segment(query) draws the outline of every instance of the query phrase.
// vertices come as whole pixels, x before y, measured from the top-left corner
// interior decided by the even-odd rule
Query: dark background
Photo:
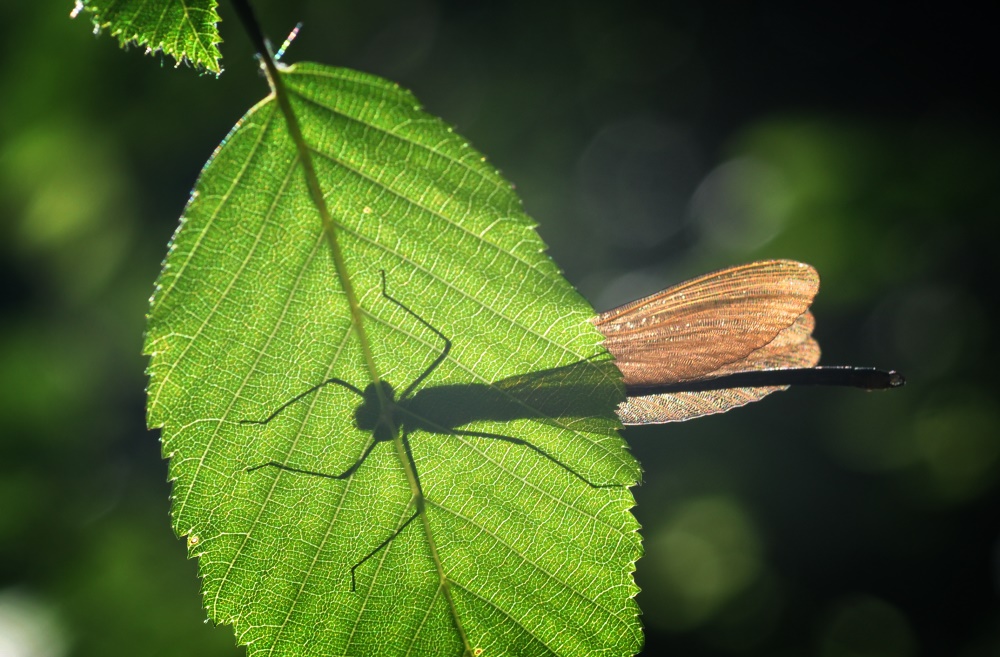
[[[900,391],[791,390],[723,416],[625,432],[646,473],[636,498],[647,550],[637,570],[649,654],[879,656],[1000,655],[1000,409],[997,404],[995,325],[998,193],[995,33],[982,14],[915,3],[826,7],[798,2],[507,2],[315,2],[258,3],[264,29],[278,42],[301,19],[305,27],[286,58],[353,67],[396,79],[463,134],[515,183],[557,263],[599,310],[705,271],[762,257],[790,257],[817,265],[824,285],[814,306],[825,363],[892,366],[908,376]],[[0,581],[0,655],[239,655],[230,630],[203,623],[195,566],[169,528],[166,473],[156,435],[144,429],[143,314],[167,242],[200,168],[229,127],[267,91],[229,6],[222,6],[225,73],[218,79],[91,35],[89,22],[67,19],[71,3],[4,3],[0,11]]]

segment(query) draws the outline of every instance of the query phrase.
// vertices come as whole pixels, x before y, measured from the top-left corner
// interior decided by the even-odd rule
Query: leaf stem
[[[392,420],[392,413],[388,411],[395,403],[386,393],[380,381],[366,333],[363,327],[363,315],[336,234],[335,225],[322,192],[309,149],[306,143],[276,62],[248,0],[230,0],[261,60],[272,92],[285,119],[305,174],[310,197],[320,214],[324,232],[333,260],[334,266],[348,300],[352,322],[383,413],[383,420],[390,424],[398,457],[403,465],[418,513],[424,528],[432,558],[439,575],[439,584],[451,612],[465,655],[473,656],[479,653],[469,642],[450,588],[450,582],[439,554],[426,510],[426,503],[416,470],[416,466],[405,435]]]
[[[359,340],[364,360],[383,407],[392,400],[384,399],[379,377],[363,322],[363,313],[352,283],[337,237],[335,224],[330,213],[321,189],[309,148],[306,143],[276,62],[248,0],[230,0],[261,60],[272,92],[284,117],[291,137],[296,147],[298,156],[303,168],[310,197],[320,214],[325,237],[332,257],[334,266],[348,301],[352,323]]]

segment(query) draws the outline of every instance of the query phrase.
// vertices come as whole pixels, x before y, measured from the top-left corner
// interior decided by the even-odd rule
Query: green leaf
[[[122,47],[133,43],[146,48],[147,52],[164,52],[175,58],[179,64],[186,61],[216,74],[221,73],[221,53],[217,45],[222,42],[217,27],[219,19],[216,0],[168,0],[152,3],[147,0],[78,0],[77,7],[73,12],[74,17],[82,10],[88,11],[96,31],[110,30],[110,34],[117,39]]]
[[[213,621],[231,624],[251,655],[451,655],[634,654],[642,646],[632,573],[641,549],[630,488],[639,478],[639,468],[616,430],[621,378],[587,320],[594,312],[557,270],[508,183],[443,122],[422,112],[412,94],[372,75],[300,63],[281,72],[311,154],[364,315],[364,326],[380,376],[400,393],[441,355],[444,341],[414,314],[452,340],[452,351],[419,385],[402,415],[427,510],[367,560],[363,560],[414,514],[414,495],[400,441],[378,442],[350,478],[330,478],[347,470],[373,441],[357,393],[338,383],[305,392],[334,376],[362,390],[372,381],[294,144],[274,98],[264,99],[237,124],[203,170],[169,252],[152,301],[145,350],[149,355],[148,426],[162,428],[163,454],[170,459],[174,525],[199,561],[206,606]],[[380,271],[384,271],[388,293],[413,312],[382,295]],[[450,430],[496,434],[516,441],[454,433]]]

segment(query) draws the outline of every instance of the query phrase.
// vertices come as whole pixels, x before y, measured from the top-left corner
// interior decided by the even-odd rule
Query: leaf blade
[[[109,28],[111,36],[116,37],[121,47],[134,43],[152,52],[162,51],[174,57],[178,64],[188,62],[217,75],[221,73],[221,53],[218,46],[222,41],[217,28],[219,20],[216,0],[165,0],[151,5],[144,0],[80,0],[72,15],[77,16],[81,8],[90,16],[96,33]]]
[[[421,112],[413,96],[384,80],[349,71],[299,64],[283,72],[342,241],[347,268],[354,273],[376,362],[401,391],[422,372],[441,350],[440,339],[380,293],[377,271],[384,268],[390,292],[454,341],[453,351],[409,401],[420,414],[409,439],[427,502],[426,533],[414,523],[358,569],[358,591],[350,592],[350,567],[404,523],[413,505],[397,455],[378,444],[356,474],[343,482],[270,468],[246,474],[245,467],[273,461],[331,475],[347,469],[373,438],[352,421],[358,395],[340,386],[329,386],[291,405],[267,425],[247,426],[320,381],[335,375],[362,389],[367,380],[346,307],[290,141],[269,100],[252,109],[223,143],[203,172],[165,265],[151,309],[146,349],[151,355],[149,425],[163,427],[163,447],[175,484],[174,523],[199,557],[207,607],[214,620],[231,623],[253,654],[461,653],[460,625],[472,647],[513,654],[580,654],[598,649],[630,655],[641,645],[631,574],[639,548],[629,489],[639,472],[616,431],[614,408],[622,391],[596,331],[585,321],[592,311],[560,277],[507,183],[442,122]],[[479,395],[478,408],[501,403],[507,414],[496,418],[481,412],[460,427],[433,425],[460,396],[465,403]],[[618,486],[596,490],[529,448],[481,434],[497,434],[527,441],[593,480]],[[536,372],[561,368],[588,410]],[[449,611],[441,581],[454,589],[454,612]],[[440,565],[430,558],[429,535],[439,547]],[[279,603],[264,610],[261,599]]]

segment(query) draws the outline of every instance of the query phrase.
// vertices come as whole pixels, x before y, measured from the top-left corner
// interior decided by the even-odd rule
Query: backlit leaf
[[[274,98],[264,99],[243,118],[205,166],[170,249],[152,301],[145,350],[150,356],[148,422],[162,429],[163,452],[170,460],[175,528],[198,558],[206,606],[213,621],[231,624],[251,654],[302,655],[632,655],[642,647],[632,572],[641,550],[629,487],[638,481],[638,467],[616,430],[615,408],[623,396],[619,377],[588,320],[594,313],[558,272],[508,183],[443,122],[422,112],[412,94],[385,80],[351,71],[301,63],[282,72],[311,154],[365,318],[364,326],[380,376],[400,393],[442,353],[443,339],[381,292],[379,272],[384,270],[388,292],[454,343],[449,356],[422,381],[408,403],[412,455],[427,502],[426,512],[356,570],[356,591],[351,588],[352,569],[412,515],[404,455],[390,441],[376,443],[369,457],[345,480],[270,467],[247,471],[272,460],[288,468],[336,476],[351,466],[374,439],[354,418],[362,399],[346,386],[333,384],[294,398],[332,376],[363,390],[372,381],[294,144]],[[495,434],[513,440],[456,434],[449,430]]]
[[[218,45],[221,41],[217,27],[219,20],[216,0],[163,0],[159,2],[144,0],[78,0],[73,16],[84,10],[89,15],[97,32],[106,30],[119,41],[120,45],[135,44],[151,52],[163,52],[175,58],[178,63],[186,61],[217,74],[221,73],[221,55]]]

